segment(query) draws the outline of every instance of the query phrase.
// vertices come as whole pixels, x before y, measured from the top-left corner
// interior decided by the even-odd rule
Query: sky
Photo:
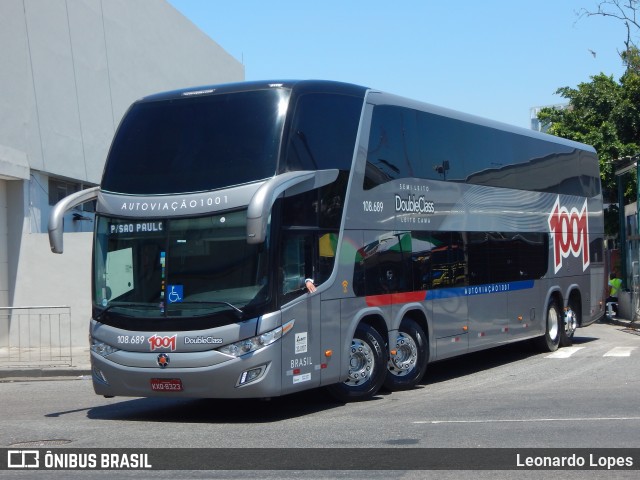
[[[561,87],[576,87],[600,72],[619,80],[624,70],[618,52],[623,49],[627,31],[620,20],[601,17],[578,17],[581,9],[596,11],[597,0],[327,0],[316,1],[294,0],[167,0],[178,10],[245,67],[245,80],[316,79],[344,81],[523,127],[530,127],[530,107],[567,103],[565,99],[555,93]]]

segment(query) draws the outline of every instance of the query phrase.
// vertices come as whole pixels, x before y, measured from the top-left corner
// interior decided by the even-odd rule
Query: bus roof
[[[502,122],[466,113],[424,102],[419,101],[396,95],[378,91],[370,90],[367,99],[370,103],[381,105],[396,105],[426,112],[474,124],[481,125],[486,127],[511,133],[540,139],[548,142],[552,142],[595,153],[595,149],[589,145],[557,136],[544,133],[534,130],[516,126]]]
[[[579,142],[521,127],[451,109],[354,84],[336,81],[322,80],[266,80],[262,81],[249,81],[192,87],[157,93],[141,98],[137,102],[149,102],[205,95],[228,93],[275,88],[282,88],[294,90],[298,94],[309,92],[339,93],[358,96],[366,96],[368,102],[381,105],[397,105],[463,121],[499,130],[552,142],[595,153],[595,149],[591,146]]]
[[[295,90],[301,93],[304,91],[315,92],[340,93],[361,96],[367,92],[368,88],[348,83],[334,81],[318,80],[269,80],[267,81],[251,81],[192,87],[165,92],[156,93],[142,98],[139,102],[153,101],[180,98],[201,95],[228,93],[275,88],[282,88]]]

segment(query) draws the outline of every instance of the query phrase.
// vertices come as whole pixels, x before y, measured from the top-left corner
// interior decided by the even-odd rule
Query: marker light
[[[273,343],[288,333],[292,328],[295,320],[291,320],[284,325],[275,329],[257,336],[227,345],[217,349],[222,353],[236,357],[257,351]]]

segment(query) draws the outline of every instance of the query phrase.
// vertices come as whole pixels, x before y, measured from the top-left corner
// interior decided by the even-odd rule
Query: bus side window
[[[322,233],[317,239],[318,251],[318,263],[314,273],[314,280],[316,285],[321,284],[329,278],[333,270],[335,262],[335,255],[338,236],[337,232]]]
[[[285,232],[282,243],[280,281],[282,298],[287,301],[305,292],[305,279],[313,279],[316,286],[320,285],[330,277],[335,261],[335,251],[337,243],[337,233],[331,232],[326,233],[310,232]]]

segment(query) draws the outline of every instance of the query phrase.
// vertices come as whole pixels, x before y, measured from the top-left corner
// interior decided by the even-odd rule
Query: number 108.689
[[[382,212],[384,207],[384,203],[381,201],[374,201],[366,200],[364,201],[363,202],[363,208],[365,212]]]

